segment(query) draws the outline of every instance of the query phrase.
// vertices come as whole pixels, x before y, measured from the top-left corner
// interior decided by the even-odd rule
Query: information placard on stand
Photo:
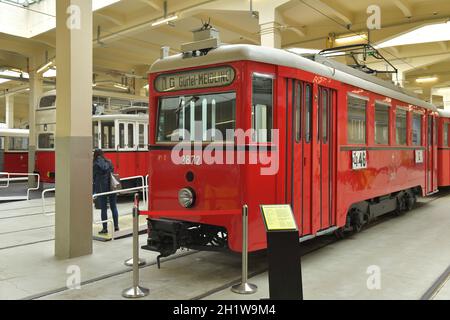
[[[270,299],[279,300],[302,300],[303,298],[299,236],[298,228],[290,205],[260,205],[261,211],[266,228],[269,271],[269,287]]]

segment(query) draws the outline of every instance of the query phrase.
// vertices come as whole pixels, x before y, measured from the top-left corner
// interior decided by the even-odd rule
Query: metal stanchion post
[[[138,298],[147,296],[149,293],[149,289],[139,286],[139,262],[138,264],[139,258],[139,196],[140,195],[136,194],[134,203],[133,212],[133,287],[123,290],[122,296],[126,298]]]
[[[242,211],[242,227],[243,225],[242,236],[242,278],[241,283],[232,287],[231,289],[234,293],[243,294],[252,294],[257,292],[257,286],[248,282],[248,206],[244,204]]]
[[[134,261],[133,257],[130,258],[124,261],[124,265],[129,267],[133,267],[134,265]],[[134,216],[134,212],[133,215],[133,235],[135,231],[134,230],[135,224],[138,224],[137,225],[137,233],[139,233],[139,215],[137,218],[137,222],[135,223]],[[140,267],[145,265],[146,263],[147,262],[143,259],[139,258],[138,261],[138,266]],[[139,194],[136,194],[135,196],[135,200],[136,202],[136,197],[139,197]]]

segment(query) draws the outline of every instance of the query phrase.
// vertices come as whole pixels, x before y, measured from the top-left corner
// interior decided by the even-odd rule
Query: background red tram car
[[[145,249],[157,251],[164,257],[171,254],[181,247],[241,251],[241,208],[246,203],[249,207],[249,251],[266,248],[265,231],[259,208],[263,204],[291,204],[299,227],[299,237],[306,239],[333,232],[340,236],[346,231],[359,231],[363,225],[381,215],[395,210],[404,211],[412,208],[418,195],[428,195],[437,191],[438,179],[437,108],[384,81],[322,57],[316,61],[281,50],[248,45],[226,45],[198,54],[189,52],[161,59],[152,65],[149,78],[150,88],[150,201],[148,214],[149,236]],[[261,175],[262,164],[203,164],[195,159],[193,148],[183,153],[183,164],[174,164],[170,157],[177,143],[170,138],[180,129],[190,130],[193,126],[192,119],[203,123],[194,130],[203,134],[180,138],[182,144],[191,146],[195,139],[204,150],[208,144],[218,143],[226,153],[242,149],[248,159],[262,147],[279,160],[277,174]],[[248,142],[232,147],[227,145],[237,141],[215,142],[203,132],[210,128],[222,131],[229,129],[253,129],[255,133]],[[279,129],[279,142],[273,141],[266,130]],[[218,76],[224,79],[220,84],[212,80]]]
[[[28,173],[28,144],[29,130],[25,129],[5,129],[0,128],[0,172],[15,173]]]
[[[93,148],[101,148],[105,153],[105,157],[111,160],[117,173],[123,178],[127,177],[146,176],[148,172],[148,101],[141,97],[109,92],[94,91],[92,124],[93,136]],[[43,95],[36,112],[36,126],[37,146],[35,171],[39,173],[43,182],[50,183],[55,183],[55,148],[56,110],[56,91],[52,90]],[[140,179],[123,181],[123,189],[142,184]]]
[[[438,131],[438,181],[438,187],[450,186],[450,154],[449,133],[450,119],[450,112],[445,110],[439,110]]]

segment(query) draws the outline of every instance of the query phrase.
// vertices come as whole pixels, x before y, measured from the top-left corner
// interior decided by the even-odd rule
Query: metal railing
[[[93,194],[92,199],[94,200],[102,196],[106,196],[114,194],[119,194],[124,192],[135,191],[142,191],[145,205],[147,205],[148,195],[148,186],[146,183],[148,180],[148,176],[144,178],[143,176],[136,176],[134,177],[130,177],[122,178],[121,181],[125,181],[135,179],[141,179],[142,183],[142,186],[125,189]],[[52,188],[43,190],[41,195],[42,209],[42,214],[49,216],[55,215],[55,212],[46,212],[45,195],[50,192],[56,192],[56,188]]]
[[[35,191],[40,189],[40,174],[36,173],[18,173],[0,172],[0,176],[6,176],[6,178],[0,178],[0,182],[6,182],[6,185],[0,185],[0,188],[3,189],[9,188],[11,182],[25,181],[29,181],[30,176],[31,177],[37,177],[37,180],[36,187],[32,188],[28,188],[27,191],[26,200],[29,200],[30,195],[30,191]],[[17,178],[10,178],[12,177],[19,177]]]
[[[45,202],[45,194],[50,192],[54,192],[57,190],[54,188],[50,188],[52,189],[47,189],[43,191],[41,196],[42,206],[42,212],[44,216],[51,216],[55,215],[55,211],[46,213]]]
[[[140,179],[143,187],[144,185],[146,189],[142,189],[143,197],[143,201],[145,206],[147,206],[148,200],[148,196],[147,191],[148,193],[148,187],[147,178],[143,176],[134,176],[130,177],[121,178],[120,181],[120,182],[132,180],[136,180]],[[127,189],[123,189],[120,191],[125,192],[131,191],[133,190]]]

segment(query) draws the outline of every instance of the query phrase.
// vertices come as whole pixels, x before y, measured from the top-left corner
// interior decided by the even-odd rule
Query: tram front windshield
[[[236,126],[236,92],[221,93],[161,98],[159,103],[158,118],[157,142],[198,141],[225,141],[232,140]]]

